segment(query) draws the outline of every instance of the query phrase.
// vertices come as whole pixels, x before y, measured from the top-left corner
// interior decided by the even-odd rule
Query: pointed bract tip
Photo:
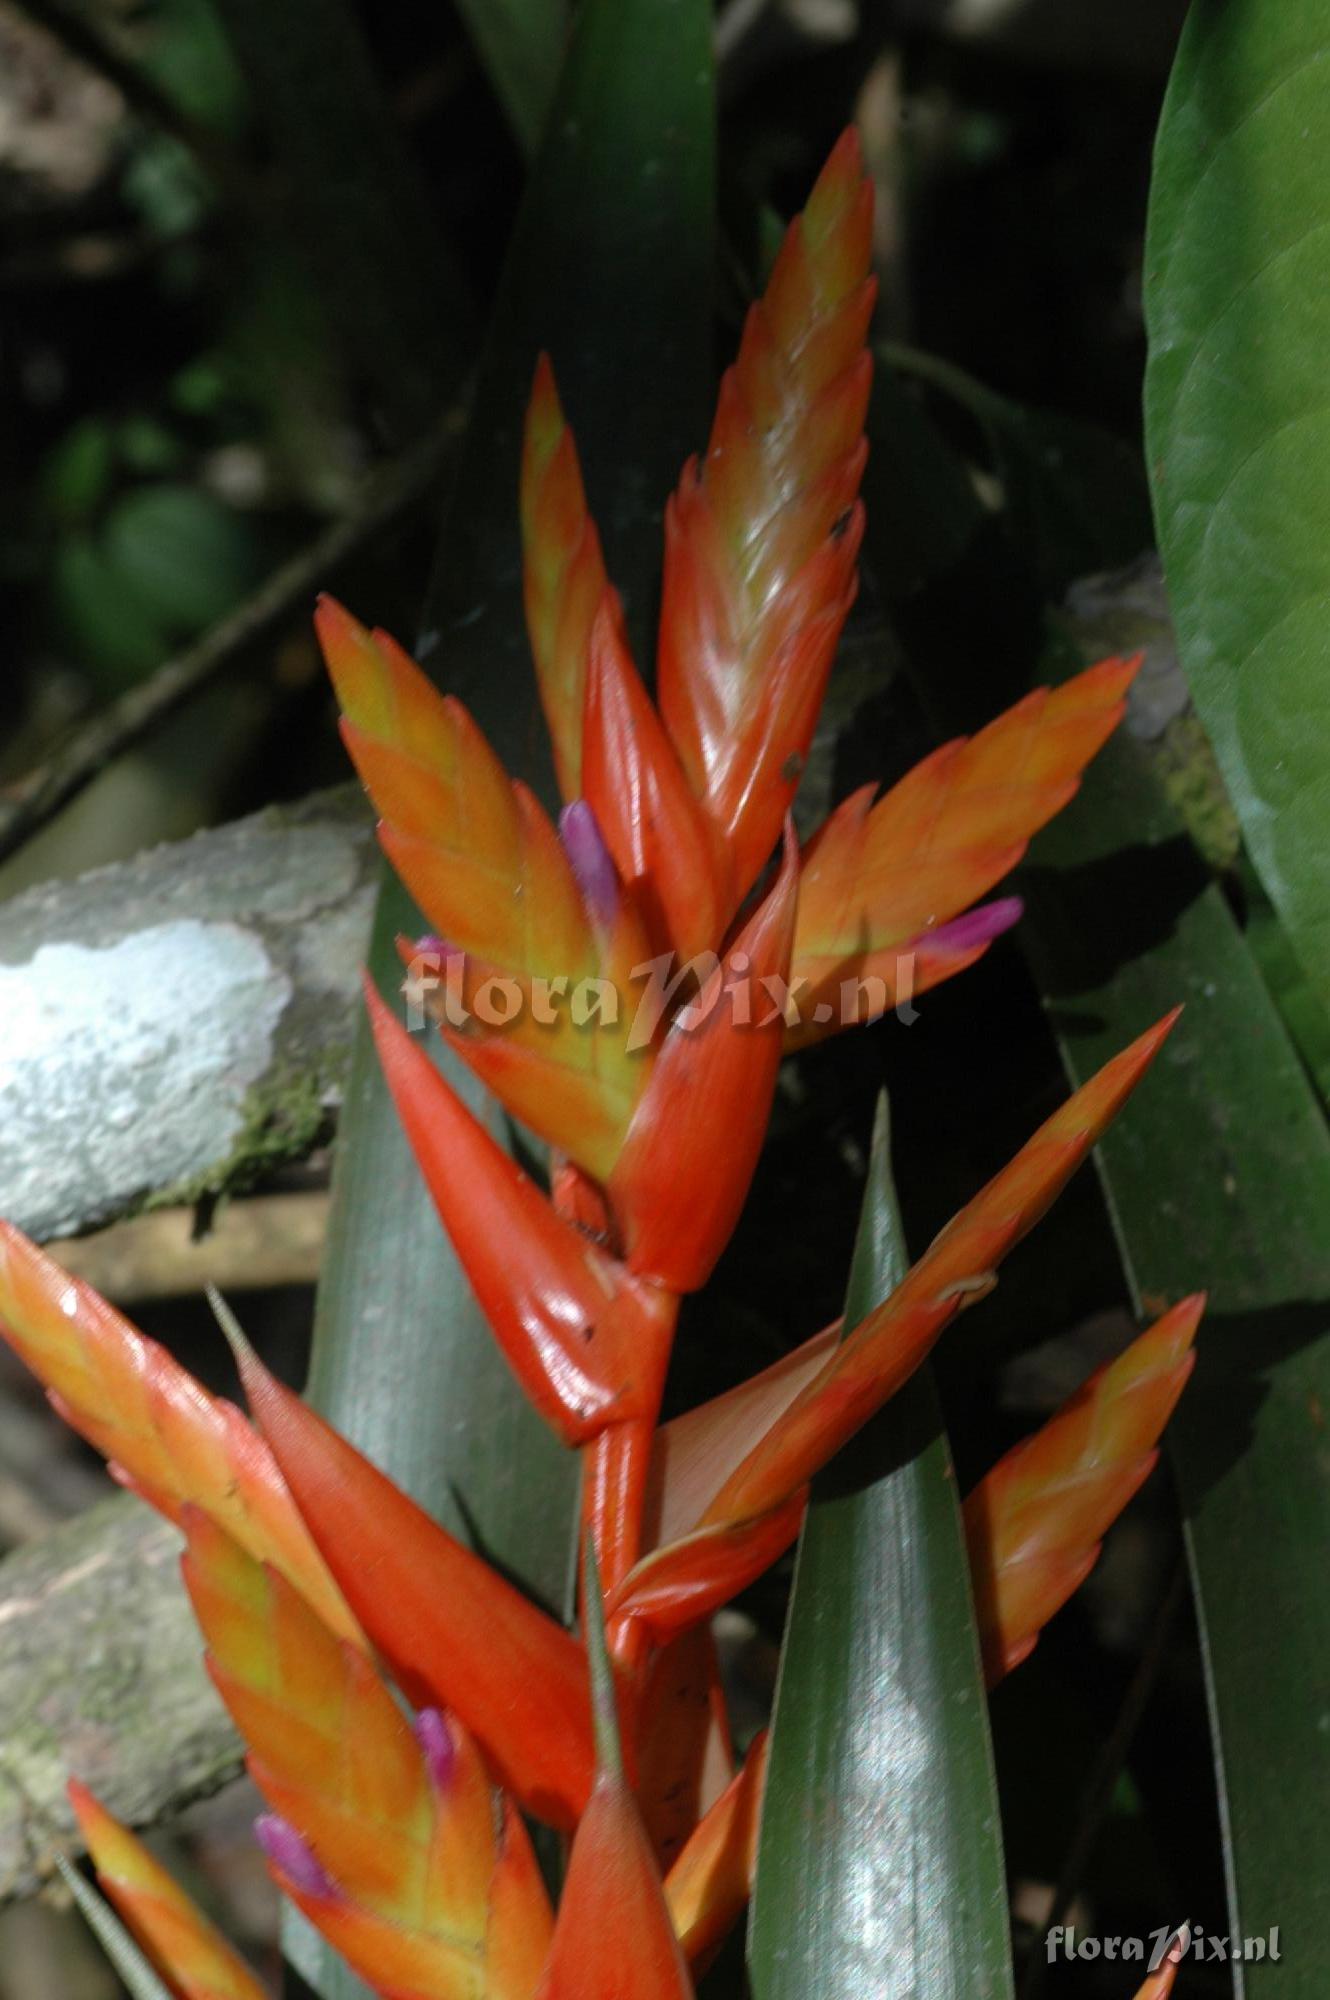
[[[565,428],[565,420],[553,367],[549,354],[542,350],[536,361],[526,412],[524,439],[527,452],[534,455],[534,463],[542,467],[555,448]]]
[[[257,1360],[250,1343],[233,1311],[217,1286],[209,1281],[205,1287],[205,1293],[214,1317],[230,1348],[243,1380],[248,1366]]]
[[[445,1796],[451,1790],[456,1772],[457,1758],[456,1744],[446,1716],[438,1708],[425,1708],[417,1714],[411,1726],[421,1749],[428,1774],[436,1792]]]
[[[594,923],[603,931],[611,929],[618,914],[620,891],[617,872],[593,809],[588,801],[579,798],[564,807],[559,816],[559,835],[585,905]]]
[[[279,1815],[270,1813],[257,1816],[253,1826],[255,1838],[269,1860],[302,1894],[327,1899],[335,1898],[339,1892],[309,1845],[291,1824]]]
[[[87,1786],[75,1777],[70,1777],[66,1782],[66,1794],[80,1822],[87,1816],[103,1816],[106,1810]]]
[[[328,592],[320,592],[316,600],[314,622],[317,634],[327,651],[341,639],[366,640],[368,632],[340,601]]]

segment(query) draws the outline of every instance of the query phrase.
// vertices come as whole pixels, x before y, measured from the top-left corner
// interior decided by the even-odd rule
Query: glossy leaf
[[[1321,1586],[1330,1512],[1321,1472],[1321,1411],[1330,1407],[1330,1138],[1317,1100],[1220,890],[1208,885],[1138,744],[1121,737],[1109,746],[1080,797],[1040,838],[1029,896],[1028,940],[1045,989],[1058,1004],[1063,1052],[1073,1077],[1089,1072],[1110,1043],[1151,1016],[1164,995],[1187,997],[1184,1017],[1129,1125],[1104,1139],[1099,1160],[1111,1211],[1139,1306],[1152,1311],[1203,1285],[1210,1296],[1195,1376],[1169,1428],[1167,1444],[1182,1494],[1217,1744],[1235,1934],[1255,1935],[1271,1923],[1300,1924],[1309,1956],[1243,1969],[1250,2000],[1275,1990],[1296,2000],[1319,1994],[1319,1957],[1330,1945],[1322,1886],[1330,1850],[1322,1803],[1330,1777],[1330,1745],[1319,1730],[1330,1615]]]
[[[817,1484],[800,1545],[777,1690],[749,1940],[753,2000],[862,2000],[863,1995],[929,1995],[931,2000],[996,2000],[1012,1991],[1000,1825],[968,1571],[951,1464],[930,1379],[924,1371],[869,1425]],[[846,1308],[847,1325],[862,1322],[902,1279],[908,1262],[892,1187],[885,1102],[880,1113]]]
[[[1146,261],[1148,451],[1159,535],[1182,660],[1258,871],[1323,1002],[1330,996],[1330,898],[1325,863],[1330,820],[1330,420],[1324,388],[1325,296],[1330,264],[1330,117],[1324,86],[1330,23],[1318,0],[1239,0],[1193,7],[1179,47],[1160,126],[1152,188]]]

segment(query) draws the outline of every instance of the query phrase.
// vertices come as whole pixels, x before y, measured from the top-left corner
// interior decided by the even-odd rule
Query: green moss
[[[293,1060],[278,1065],[248,1092],[243,1108],[243,1121],[229,1154],[196,1176],[149,1193],[132,1213],[186,1205],[248,1190],[266,1178],[274,1169],[305,1157],[331,1136],[335,1120],[330,1105],[342,1092],[349,1063],[349,1047],[332,1047],[319,1051],[318,1059],[305,1066]]]

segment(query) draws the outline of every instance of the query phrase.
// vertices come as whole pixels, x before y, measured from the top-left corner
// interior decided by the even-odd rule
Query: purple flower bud
[[[932,951],[941,950],[963,955],[992,941],[1014,925],[1022,917],[1024,906],[1021,898],[1013,896],[984,904],[940,926],[935,930],[923,933],[918,941]]]
[[[339,1892],[308,1844],[291,1824],[277,1814],[263,1814],[255,1820],[253,1830],[258,1843],[271,1862],[302,1892],[315,1897],[335,1898]]]
[[[413,1724],[414,1733],[421,1748],[431,1781],[439,1794],[446,1794],[451,1788],[455,1774],[457,1757],[456,1745],[447,1720],[442,1712],[433,1707],[418,1712]]]
[[[593,921],[603,930],[609,930],[618,914],[619,884],[614,862],[605,843],[592,808],[585,800],[578,799],[566,806],[559,816],[559,833],[580,891]]]

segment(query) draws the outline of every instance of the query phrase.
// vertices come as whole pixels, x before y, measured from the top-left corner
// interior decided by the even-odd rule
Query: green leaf
[[[106,518],[101,542],[108,560],[136,594],[147,615],[176,637],[190,636],[225,616],[257,581],[261,566],[250,524],[209,493],[189,484],[163,481],[129,490],[116,499]]]
[[[510,770],[538,783],[548,767],[523,623],[517,500],[522,416],[538,349],[551,348],[613,572],[642,635],[655,602],[663,502],[687,452],[702,442],[713,384],[710,345],[713,196],[713,94],[708,0],[591,0],[582,8],[546,142],[512,244],[425,621],[421,658],[442,684],[466,699]],[[532,1414],[509,1377],[432,1209],[362,1031],[343,1116],[329,1254],[320,1295],[310,1387],[314,1402],[414,1496],[559,1609],[566,1604],[575,1553],[576,1465]],[[385,992],[401,982],[393,933],[422,925],[393,883],[381,898],[371,965]],[[475,1104],[479,1090],[442,1055],[451,1077]]]
[[[134,2000],[172,2000],[172,1996],[115,1912],[99,1893],[63,1855],[56,1854],[56,1865],[73,1898],[113,1968]]]
[[[1330,991],[1330,543],[1330,408],[1324,391],[1330,290],[1330,15],[1320,0],[1197,0],[1186,24],[1162,116],[1152,189],[1146,261],[1148,454],[1159,533],[1184,666],[1262,879],[1323,1002]]]
[[[931,2000],[995,2000],[1012,1992],[1005,1875],[986,1703],[954,1477],[931,1377],[925,1367],[818,1480],[800,1543],[777,1692],[749,1944],[753,2000],[864,2000],[929,1995]],[[888,1119],[883,1098],[846,1304],[846,1325],[852,1325],[899,1282],[908,1264],[890,1172]]]
[[[541,138],[557,80],[568,27],[568,10],[565,0],[459,0],[459,9],[523,152],[534,154]]]
[[[1142,745],[1120,733],[1095,762],[1078,797],[1035,843],[1023,930],[1054,1012],[1070,1077],[1078,1083],[1169,1007],[1185,1000],[1186,1011],[1128,1112],[1100,1144],[1098,1162],[1125,1264],[1144,1313],[1200,1287],[1211,1297],[1198,1340],[1198,1367],[1166,1434],[1180,1486],[1210,1687],[1235,1934],[1258,1935],[1277,1923],[1298,1944],[1279,1966],[1247,1965],[1244,1990],[1255,2000],[1278,1984],[1284,2000],[1320,2000],[1330,1948],[1330,1826],[1323,1806],[1330,1787],[1330,1601],[1323,1586],[1330,1525],[1324,1442],[1330,1385],[1330,1133],[1266,986],[1219,889],[1210,884],[1157,785]]]

